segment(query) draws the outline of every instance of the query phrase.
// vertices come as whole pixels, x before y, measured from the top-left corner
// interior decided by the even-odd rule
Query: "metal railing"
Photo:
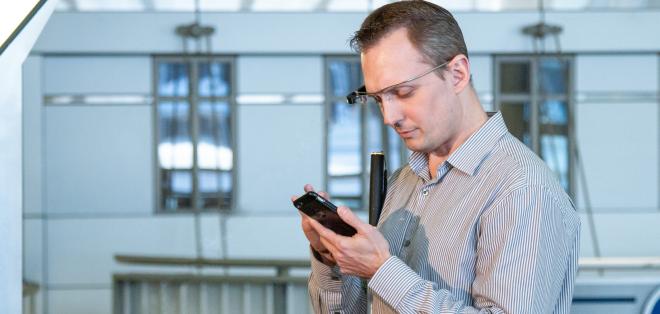
[[[310,261],[294,260],[209,259],[201,258],[161,257],[116,255],[115,260],[121,263],[139,266],[175,267],[177,271],[159,272],[121,273],[113,275],[113,313],[118,314],[163,313],[189,314],[202,313],[268,313],[273,314],[296,313],[306,313],[310,312],[307,290],[307,274],[297,275],[290,273],[294,269],[309,269]]]
[[[115,274],[113,280],[114,314],[169,313],[183,314],[208,313],[265,313],[272,314],[295,313],[310,313],[307,286],[307,273],[291,274],[293,269],[308,270],[310,265],[309,260],[273,260],[192,258],[118,255],[114,257],[118,262],[138,267],[147,266],[152,267],[150,272]],[[606,271],[660,271],[660,257],[616,258],[601,258],[580,258],[579,263],[579,271],[597,271],[601,275]],[[609,288],[599,287],[595,288],[585,285],[584,289],[578,287],[573,304],[582,310],[586,306],[599,306],[591,295],[595,290],[610,295]],[[634,308],[641,308],[644,297],[649,291],[639,291],[639,295],[625,296],[635,301]],[[174,267],[178,272],[155,272],[153,268]],[[603,299],[609,302],[614,298],[610,296]],[[581,293],[586,288],[587,294]],[[648,288],[654,288],[652,283]]]

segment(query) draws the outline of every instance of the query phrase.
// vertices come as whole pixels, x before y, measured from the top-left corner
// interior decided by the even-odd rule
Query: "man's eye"
[[[396,96],[400,98],[404,98],[412,96],[414,90],[412,89],[414,88],[400,88],[396,90],[395,89],[394,93]]]

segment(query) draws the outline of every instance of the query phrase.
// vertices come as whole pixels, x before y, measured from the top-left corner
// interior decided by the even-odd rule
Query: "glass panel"
[[[515,94],[526,94],[530,92],[530,66],[528,62],[502,62],[500,65],[500,77],[499,79],[502,93]]]
[[[367,153],[383,151],[383,137],[384,127],[381,112],[378,106],[374,103],[370,101],[366,106],[367,118]]]
[[[328,132],[328,175],[332,176],[343,175],[360,174],[362,169],[361,160],[361,152],[360,105],[350,105],[344,102],[335,102],[332,106],[330,112],[330,118]]]
[[[192,176],[191,171],[171,170],[163,170],[161,172],[161,189],[162,193],[161,200],[161,207],[166,210],[174,210],[182,208],[190,209],[192,206]]]
[[[345,196],[354,197],[360,197],[362,194],[362,186],[361,182],[362,178],[359,176],[352,176],[350,177],[333,177],[329,178],[328,193],[333,197]]]
[[[568,107],[567,102],[551,100],[543,103],[540,109],[539,117],[540,125],[539,131],[540,135],[540,155],[550,168],[555,172],[564,188],[569,192],[569,171],[570,157],[568,131]]]
[[[230,88],[229,65],[226,63],[213,62],[215,63],[200,63],[198,70],[199,75],[198,88],[198,92],[200,96],[213,96],[220,97],[229,95]]]
[[[540,109],[540,115],[539,120],[541,124],[550,124],[567,125],[568,121],[568,110],[566,102],[562,101],[554,100],[548,100],[543,103]]]
[[[502,103],[500,109],[509,131],[526,145],[531,148],[532,144],[530,132],[530,108],[529,103]]]
[[[231,170],[233,166],[233,151],[231,145],[231,124],[230,119],[231,115],[229,102],[201,102],[198,107],[198,122],[199,128],[197,152],[198,167],[201,169],[212,169]]]
[[[188,95],[189,85],[189,76],[188,78],[189,69],[188,64],[184,63],[167,62],[159,63],[158,69],[159,73],[158,91],[158,96],[177,97],[184,97]]]
[[[394,171],[402,166],[401,153],[402,148],[403,150],[403,142],[398,134],[394,129],[387,127],[389,149],[386,162],[388,167],[389,175],[391,175]]]
[[[540,145],[541,153],[541,157],[557,176],[561,184],[567,192],[569,189],[569,146],[568,137],[564,135],[541,135]]]
[[[363,206],[361,198],[338,197],[337,197],[332,199],[332,201],[335,205],[340,206],[346,206],[353,210],[353,211],[358,210],[363,210],[367,208],[363,207]]]
[[[345,97],[347,94],[361,86],[363,81],[361,69],[359,61],[350,61],[334,60],[329,63],[331,96]]]
[[[199,203],[201,208],[217,208],[229,206],[230,198],[232,190],[232,181],[231,172],[221,171],[211,171],[206,170],[202,171],[199,171],[198,180],[198,185],[200,196],[200,201]]]
[[[558,58],[546,58],[540,60],[540,77],[539,77],[541,88],[541,93],[550,94],[566,94],[567,90],[568,77],[567,62]]]
[[[190,107],[187,102],[163,102],[158,105],[158,125],[159,129],[158,150],[158,159],[160,167],[164,169],[192,169],[192,142],[190,134],[190,130],[189,115]]]

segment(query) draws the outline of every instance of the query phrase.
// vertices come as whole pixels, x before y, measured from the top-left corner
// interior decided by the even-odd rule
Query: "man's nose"
[[[388,125],[392,127],[396,127],[400,123],[403,118],[403,113],[402,115],[401,109],[395,100],[391,97],[383,97],[382,99],[381,108],[383,119],[384,124]]]

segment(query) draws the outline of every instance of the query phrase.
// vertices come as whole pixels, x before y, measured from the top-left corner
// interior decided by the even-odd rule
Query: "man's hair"
[[[401,28],[405,28],[412,45],[428,60],[424,60],[433,65],[439,65],[450,60],[459,53],[468,57],[467,48],[460,27],[450,12],[440,6],[424,1],[413,0],[395,2],[383,6],[372,12],[364,21],[359,29],[350,40],[351,47],[357,52],[362,52],[374,46],[384,37],[390,33]]]

